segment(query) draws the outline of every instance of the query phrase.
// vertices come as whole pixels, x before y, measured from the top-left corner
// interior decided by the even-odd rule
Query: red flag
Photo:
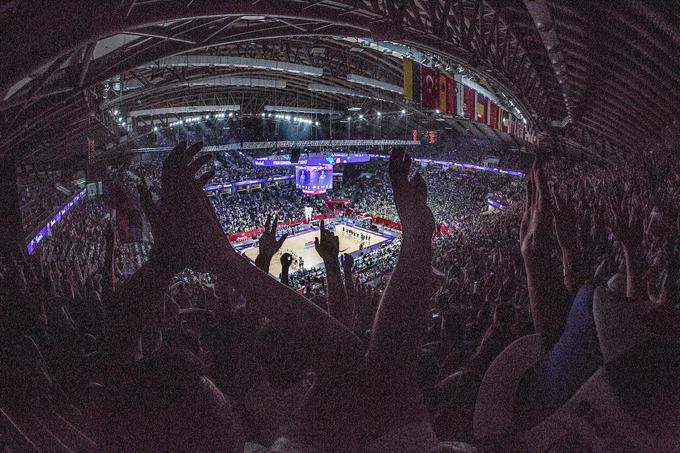
[[[445,112],[448,114],[455,114],[457,109],[456,102],[456,98],[457,88],[455,80],[451,77],[447,77],[446,82],[446,107]]]
[[[472,120],[475,116],[475,91],[465,85],[464,90],[464,114],[465,118]]]
[[[438,80],[438,75],[435,69],[423,66],[421,70],[421,104],[423,108],[436,109],[438,106],[439,85]]]
[[[491,101],[490,109],[489,122],[490,127],[496,129],[497,127],[498,108],[495,102]]]

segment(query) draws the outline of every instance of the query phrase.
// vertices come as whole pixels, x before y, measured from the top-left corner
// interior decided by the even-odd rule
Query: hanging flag
[[[498,107],[497,124],[497,128],[498,130],[502,130],[503,122],[503,110],[499,105]]]
[[[470,120],[474,119],[475,115],[475,91],[467,86],[464,86],[464,102],[463,106],[464,112],[464,117]]]
[[[487,112],[486,111],[487,99],[482,93],[477,93],[476,104],[476,122],[481,123],[486,123]]]
[[[501,128],[502,132],[507,133],[509,132],[509,112],[508,112],[504,110],[502,112],[502,123]]]
[[[448,114],[456,114],[456,102],[457,86],[455,80],[451,77],[446,77],[446,105],[445,112]]]
[[[438,75],[435,69],[423,66],[421,69],[421,104],[423,108],[430,109],[436,109],[438,105],[439,92]]]
[[[439,76],[439,81],[438,79],[439,86],[438,90],[439,90],[438,108],[441,113],[446,113],[447,99],[448,94],[447,89],[448,85],[447,84],[447,75],[440,71]]]
[[[497,122],[498,108],[495,102],[491,101],[490,106],[489,122],[489,126],[494,129],[498,128],[497,127]]]
[[[422,65],[412,61],[412,91],[413,99],[412,99],[415,104],[420,104],[421,100],[421,93]]]
[[[407,58],[404,58],[403,63],[403,98],[409,100],[413,101],[413,61]]]

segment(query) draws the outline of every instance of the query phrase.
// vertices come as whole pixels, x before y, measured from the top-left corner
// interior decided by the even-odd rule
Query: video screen
[[[302,190],[306,194],[320,194],[325,193],[328,189],[332,189],[333,185],[333,167],[330,165],[326,165],[322,166],[296,166],[296,187]]]

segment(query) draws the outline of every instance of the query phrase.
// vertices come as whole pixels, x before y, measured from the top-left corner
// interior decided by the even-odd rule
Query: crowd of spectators
[[[17,178],[17,186],[23,226],[24,230],[27,235],[34,231],[69,200],[75,193],[75,189],[70,180],[59,172],[24,172]],[[58,184],[63,190],[57,189]]]
[[[325,265],[324,293],[311,291],[307,298],[288,288],[290,259],[283,254],[281,284],[265,273],[283,241],[267,213],[290,219],[308,202],[280,187],[281,198],[263,191],[218,198],[211,204],[201,189],[207,178],[193,178],[206,159],[190,164],[199,147],[180,146],[166,158],[159,183],[158,205],[144,203],[154,238],[140,245],[120,244],[98,201],[88,201],[75,208],[34,256],[5,255],[0,262],[5,390],[2,394],[3,437],[13,452],[62,445],[77,451],[239,451],[270,447],[270,451],[558,451],[677,451],[679,408],[678,298],[680,263],[680,166],[667,147],[642,150],[635,163],[594,165],[542,154],[524,179],[526,191],[496,175],[469,175],[424,166],[411,180],[412,165],[402,151],[394,151],[385,173],[357,177],[357,193],[344,192],[363,210],[391,215],[402,223],[402,240],[361,258],[341,257],[336,236],[322,227],[316,249]],[[243,225],[265,224],[256,267],[242,259],[225,240],[224,223]],[[378,289],[362,284],[360,269],[390,268],[391,276]],[[504,198],[508,206],[489,215],[480,215],[488,192]],[[450,234],[432,236],[438,222],[453,224]],[[232,213],[235,204],[251,208]]]

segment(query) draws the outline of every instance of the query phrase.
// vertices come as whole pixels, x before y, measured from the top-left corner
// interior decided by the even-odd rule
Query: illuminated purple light
[[[329,164],[362,163],[369,161],[371,157],[375,157],[375,155],[365,154],[316,154],[309,155],[293,164],[289,159],[282,158],[278,156],[269,156],[253,159],[253,165],[265,167],[277,166],[295,166],[304,165],[315,166]]]
[[[39,244],[47,235],[54,225],[59,222],[64,215],[85,195],[87,189],[83,189],[78,193],[65,205],[57,212],[27,245],[27,251],[29,255],[32,254]]]
[[[490,205],[498,209],[503,209],[504,207],[504,205],[490,197],[486,199],[486,202]]]
[[[290,180],[294,179],[296,175],[286,175],[282,176],[279,176],[264,178],[231,182],[214,184],[210,184],[203,187],[203,191],[213,191],[228,188],[238,187],[246,185],[257,184],[264,184],[268,182]],[[335,172],[333,174],[334,177],[340,177],[344,174]]]
[[[524,172],[503,169],[495,167],[489,167],[466,163],[462,163],[451,161],[445,161],[417,158],[412,159],[422,163],[429,163],[441,165],[446,166],[454,166],[464,168],[469,168],[481,171],[492,172],[506,174],[516,176],[525,176]],[[372,155],[378,158],[388,159],[390,155]]]

